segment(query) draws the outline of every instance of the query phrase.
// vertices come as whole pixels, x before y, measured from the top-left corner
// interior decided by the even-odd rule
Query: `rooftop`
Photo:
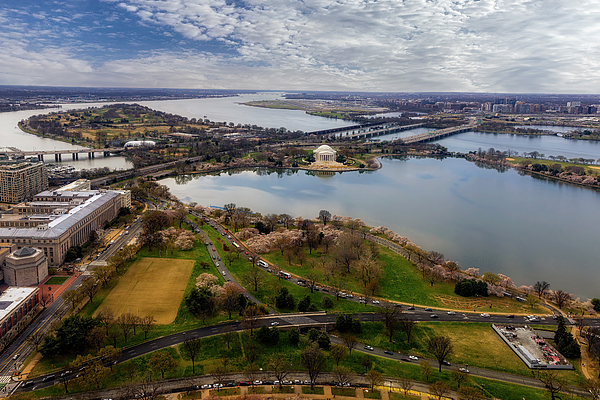
[[[0,320],[11,314],[20,304],[24,300],[38,289],[37,287],[10,287],[0,295]]]

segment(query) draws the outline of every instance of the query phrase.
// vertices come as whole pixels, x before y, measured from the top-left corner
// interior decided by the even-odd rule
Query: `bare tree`
[[[325,210],[321,210],[319,213],[319,215],[318,219],[322,221],[323,221],[324,225],[327,225],[327,221],[328,223],[331,219],[331,214],[329,211]]]
[[[485,397],[481,392],[479,389],[471,387],[462,387],[457,390],[457,392],[460,400],[481,400],[485,399]]]
[[[381,373],[372,369],[366,373],[365,379],[369,382],[369,385],[372,392],[374,388],[376,386],[382,385],[384,383],[384,379]]]
[[[272,371],[277,381],[279,381],[279,386],[281,390],[283,381],[291,371],[293,367],[291,363],[283,358],[280,354],[275,354],[268,359],[268,367],[270,371]]]
[[[133,328],[131,321],[128,315],[126,314],[121,314],[116,320],[116,322],[119,326],[121,329],[123,335],[124,341],[126,344]]]
[[[335,360],[336,364],[336,366],[339,366],[339,362],[345,357],[348,351],[349,350],[345,347],[341,345],[337,344],[333,344],[331,347],[330,352],[331,357]]]
[[[306,277],[306,287],[310,289],[311,293],[314,293],[314,289],[317,285],[317,283],[319,276],[315,273],[313,272],[309,272],[311,273],[306,274],[305,279]]]
[[[358,342],[357,338],[353,335],[351,334],[347,334],[342,336],[342,338],[344,345],[348,348],[350,355],[352,351],[356,346],[357,346]]]
[[[453,381],[457,384],[457,388],[460,388],[463,383],[468,379],[468,374],[465,370],[461,370],[457,367],[453,367],[451,371],[451,376]]]
[[[244,310],[243,317],[244,318],[243,322],[244,326],[250,329],[251,336],[253,336],[253,331],[258,325],[260,321],[260,317],[264,314],[263,313],[258,306],[253,304],[249,306]]]
[[[600,400],[600,380],[598,379],[587,379],[582,382],[581,381],[580,387],[584,390],[588,392],[591,396],[593,400]]]
[[[378,309],[378,313],[383,316],[384,325],[388,334],[388,339],[391,343],[394,335],[401,326],[400,321],[401,312],[400,308],[390,303],[386,302]]]
[[[115,320],[114,313],[112,309],[110,308],[102,308],[98,313],[96,319],[101,325],[105,327],[107,337],[109,335],[109,331],[110,327],[114,324]]]
[[[556,290],[552,295],[552,300],[556,303],[559,308],[562,308],[569,305],[572,299],[572,295],[568,293],[561,290]]]
[[[421,373],[425,378],[426,382],[429,382],[429,378],[430,379],[433,372],[432,368],[428,361],[424,360],[420,362]]]
[[[258,285],[259,285],[263,282],[264,278],[264,273],[258,267],[254,266],[250,269],[250,271],[245,275],[245,279],[249,282],[249,284],[253,285],[255,293],[258,289]]]
[[[406,333],[407,337],[407,342],[409,343],[411,342],[412,334],[414,328],[416,324],[416,322],[412,319],[408,317],[400,319],[400,329]]]
[[[437,381],[429,385],[429,393],[433,395],[439,400],[441,400],[443,396],[450,392],[450,388],[445,382],[439,381]]]
[[[311,343],[308,347],[301,351],[300,355],[300,359],[303,365],[307,370],[307,372],[311,381],[311,390],[314,390],[314,385],[319,375],[325,367],[326,363],[326,359],[323,352],[316,343]]]
[[[335,380],[338,384],[342,386],[346,386],[352,383],[352,379],[354,375],[350,369],[344,366],[336,366],[333,370],[333,376]]]
[[[404,393],[404,396],[407,397],[410,390],[412,390],[412,389],[414,385],[413,381],[405,377],[402,377],[399,379],[400,385]]]
[[[549,283],[545,281],[539,282],[541,281],[539,281],[534,284],[534,290],[540,299],[550,287]]]
[[[431,354],[435,357],[438,362],[439,366],[439,372],[441,372],[441,368],[443,361],[453,352],[453,347],[449,337],[443,336],[435,336],[430,338],[428,342],[428,349]]]
[[[189,357],[192,362],[192,373],[195,374],[195,361],[197,357],[200,353],[202,347],[202,343],[201,339],[197,338],[194,338],[183,341],[182,347],[186,356]]]
[[[154,328],[156,322],[153,316],[149,315],[146,316],[139,319],[140,330],[141,329],[144,333],[144,339],[147,339],[147,336],[150,331]]]
[[[566,391],[568,389],[568,385],[566,381],[558,377],[558,373],[555,371],[537,371],[537,379],[541,381],[546,389],[547,389],[550,396],[551,400],[555,400],[558,398],[560,398],[559,393]]]

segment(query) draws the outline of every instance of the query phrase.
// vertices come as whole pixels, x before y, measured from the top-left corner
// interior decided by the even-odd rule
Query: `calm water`
[[[596,141],[576,140],[571,140],[556,136],[532,136],[512,135],[492,133],[472,132],[467,132],[442,139],[436,142],[443,146],[447,147],[449,151],[453,151],[466,153],[470,151],[475,151],[481,148],[486,151],[491,147],[503,151],[510,149],[519,153],[537,151],[543,154],[547,157],[551,155],[556,156],[562,155],[568,158],[579,158],[579,157],[596,159],[600,158],[600,142]]]
[[[5,113],[0,113],[0,147],[15,147],[21,150],[53,150],[84,149],[80,146],[75,146],[68,143],[40,137],[23,132],[17,126],[18,122],[31,116],[72,109],[102,106],[102,103],[89,103],[83,104],[80,103],[76,104],[63,104],[61,109],[30,110]],[[66,164],[71,165],[78,169],[86,169],[104,167],[108,167],[112,169],[127,169],[134,166],[123,157],[116,157],[114,156],[105,158],[96,154],[96,158],[92,160],[87,160],[87,155],[80,155],[78,161],[73,161],[68,157],[63,157],[62,165]]]
[[[538,280],[546,280],[552,284],[552,288],[566,290],[583,297],[595,297],[599,286],[597,231],[600,224],[600,213],[596,212],[600,199],[600,193],[571,185],[523,176],[512,170],[502,173],[492,169],[481,168],[462,159],[384,159],[382,170],[365,173],[349,172],[328,177],[316,177],[305,172],[259,173],[248,171],[223,173],[217,176],[194,176],[185,184],[170,178],[163,181],[177,197],[186,202],[194,201],[204,205],[221,205],[232,202],[262,213],[286,213],[307,218],[316,218],[320,209],[327,209],[333,214],[358,217],[371,226],[383,225],[409,238],[424,249],[442,251],[448,259],[458,261],[463,268],[480,268],[481,273],[488,271],[508,274],[518,284],[532,284]]]
[[[301,130],[307,132],[353,125],[356,123],[340,120],[313,116],[299,110],[270,109],[243,105],[244,102],[265,100],[282,99],[284,93],[269,92],[222,98],[196,99],[157,101],[139,102],[139,104],[158,110],[192,118],[207,118],[212,121],[255,125],[264,127],[277,128],[283,127],[292,131]]]

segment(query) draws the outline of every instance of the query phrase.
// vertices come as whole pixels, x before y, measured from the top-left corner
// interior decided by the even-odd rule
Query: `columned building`
[[[326,145],[322,145],[313,152],[315,159],[315,163],[320,164],[329,164],[333,165],[338,164],[336,161],[336,151],[331,148],[330,146]]]

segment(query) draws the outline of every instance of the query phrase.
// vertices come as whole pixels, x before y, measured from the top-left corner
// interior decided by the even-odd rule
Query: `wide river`
[[[335,214],[360,218],[371,226],[383,225],[409,238],[424,249],[442,251],[448,259],[458,261],[463,268],[474,267],[511,276],[517,284],[532,284],[538,280],[548,280],[554,289],[566,290],[584,298],[599,296],[600,276],[597,266],[599,256],[597,230],[600,225],[599,192],[573,185],[523,176],[512,170],[501,173],[493,169],[481,168],[462,159],[382,159],[383,168],[375,172],[363,173],[351,172],[322,178],[305,172],[259,173],[248,171],[190,178],[188,184],[177,184],[174,179],[163,180],[180,199],[206,205],[222,205],[230,201],[263,213],[288,213],[295,216],[316,217],[322,208]],[[228,98],[140,102],[152,108],[193,118],[208,118],[212,120],[309,131],[350,125],[346,122],[311,116],[301,111],[257,108],[240,105],[243,101],[279,98],[280,92]],[[468,132],[440,140],[449,150],[464,152],[491,148],[521,152],[537,151],[546,155],[600,159],[600,146],[598,142],[568,140],[553,136],[522,136]],[[0,113],[0,147],[12,146],[25,150],[74,148],[71,145],[23,133],[15,127],[18,121],[32,115],[53,110]],[[121,156],[65,162],[80,168],[100,167],[126,168],[131,166]],[[97,104],[63,104],[63,109],[90,107]],[[421,129],[402,133],[402,137],[425,131]],[[379,137],[387,141],[393,137]]]
[[[552,288],[565,290],[584,298],[597,296],[600,283],[597,230],[600,225],[600,215],[597,211],[600,200],[600,192],[568,184],[520,175],[514,169],[501,173],[494,169],[482,168],[461,159],[385,159],[381,170],[366,173],[350,172],[324,177],[301,171],[266,172],[240,171],[202,176],[186,177],[187,184],[171,178],[160,181],[169,187],[174,195],[186,202],[222,206],[229,201],[262,213],[284,213],[314,219],[322,208],[334,214],[360,218],[370,226],[385,226],[410,239],[423,248],[443,252],[447,259],[458,261],[463,268],[473,267],[485,272],[503,273],[512,277],[517,285],[535,283],[538,279],[551,282]]]

